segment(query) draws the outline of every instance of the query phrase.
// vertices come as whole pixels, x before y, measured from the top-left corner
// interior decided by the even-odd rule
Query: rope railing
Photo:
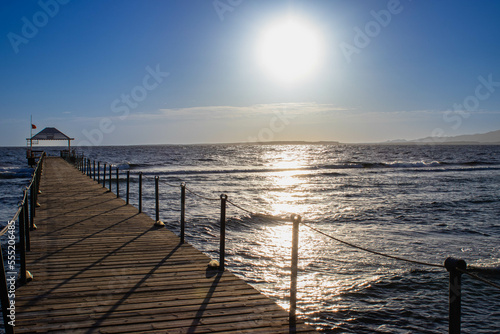
[[[11,226],[15,224],[15,221],[19,215],[20,211],[20,209],[18,209],[18,211],[12,220],[10,220],[8,224],[0,231],[0,236],[2,236],[6,234],[7,232],[11,227]]]
[[[304,223],[302,225],[307,227],[316,232],[326,237],[348,246],[353,248],[377,255],[384,257],[389,258],[400,261],[426,266],[444,268],[444,265],[431,263],[420,261],[405,258],[397,256],[384,253],[377,251],[364,247],[351,243],[330,235],[308,224]]]
[[[26,268],[26,252],[31,250],[30,243],[30,231],[35,229],[34,219],[36,208],[40,206],[38,200],[39,188],[43,164],[46,155],[44,151],[38,161],[35,167],[31,178],[27,185],[23,190],[23,196],[13,217],[4,228],[0,231],[0,237],[8,234],[7,241],[9,253],[7,265],[7,272],[3,259],[2,247],[0,247],[0,299],[2,306],[2,312],[5,332],[8,334],[14,333],[15,321],[15,313],[13,316],[10,311],[15,300],[11,300],[12,293],[16,288],[16,280],[20,284],[25,284],[28,280],[32,279],[32,275]],[[18,278],[16,263],[16,257],[12,258],[11,250],[20,251],[20,274]],[[16,226],[16,221],[18,221],[19,237],[19,245],[15,245],[17,237],[15,232]]]
[[[185,189],[191,194],[199,198],[210,201],[218,201],[221,199],[219,198],[211,198],[200,194],[196,192],[195,192],[189,188],[186,187]]]
[[[471,277],[472,278],[482,282],[495,288],[499,290],[500,290],[500,285],[492,282],[481,277],[467,270],[462,269],[457,267],[457,269],[458,271]]]
[[[180,186],[181,190],[181,243],[184,243],[185,225],[185,212],[186,192],[198,198],[212,202],[221,201],[219,269],[223,271],[225,267],[225,240],[226,218],[226,206],[230,205],[248,214],[252,217],[293,223],[292,234],[292,251],[290,311],[290,326],[292,332],[295,325],[296,294],[298,251],[298,240],[299,226],[303,225],[313,231],[336,242],[361,251],[402,262],[437,268],[446,268],[450,273],[449,298],[449,333],[460,333],[461,311],[461,274],[465,274],[492,287],[500,290],[500,285],[494,283],[472,273],[468,270],[465,261],[451,258],[447,258],[444,264],[439,264],[416,260],[385,253],[352,243],[327,233],[309,223],[303,222],[301,216],[293,215],[282,217],[247,209],[231,200],[224,193],[217,198],[204,195],[186,186],[184,182],[177,185],[161,180],[162,185],[176,188]],[[158,185],[160,181],[159,176],[148,176],[139,171],[138,175],[139,191],[139,212],[142,212],[142,179],[155,180],[155,199],[156,223],[160,222],[159,217],[159,194]],[[100,162],[93,161],[86,161],[82,158],[77,166],[84,173],[100,183]],[[130,171],[127,171],[127,204],[129,204],[129,189]],[[104,164],[102,183],[105,188],[106,163]],[[118,170],[116,170],[117,191],[119,191],[119,177]],[[111,191],[111,177],[108,184]],[[111,163],[108,172],[111,176]]]

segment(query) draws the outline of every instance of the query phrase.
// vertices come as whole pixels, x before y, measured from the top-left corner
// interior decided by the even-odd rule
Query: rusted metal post
[[[180,242],[183,243],[185,242],[185,187],[186,187],[185,183],[181,183],[181,217],[180,236]]]
[[[299,229],[301,221],[301,215],[292,215],[291,219],[293,224],[292,229],[292,243],[291,266],[291,277],[290,300],[289,325],[290,333],[296,333],[296,310],[297,296],[296,298],[297,290],[297,284],[298,262],[299,235]]]
[[[220,225],[220,241],[219,262],[219,271],[224,271],[225,267],[225,236],[226,214],[226,204],[228,196],[226,194],[222,194],[220,195],[221,203]]]
[[[449,257],[445,261],[444,265],[450,274],[449,279],[449,334],[460,334],[461,328],[461,276],[462,274],[458,269],[466,270],[467,265],[465,261],[461,259],[457,259]]]
[[[106,172],[107,166],[108,165],[104,164],[103,173],[103,188],[105,188],[106,178]]]
[[[128,206],[129,202],[130,185],[130,172],[131,171],[127,170],[127,174],[126,189],[126,203]]]
[[[116,167],[116,196],[117,198],[121,197],[119,195],[119,167]]]
[[[140,172],[139,175],[139,193],[138,204],[139,208],[138,209],[140,214],[142,211],[142,172]]]

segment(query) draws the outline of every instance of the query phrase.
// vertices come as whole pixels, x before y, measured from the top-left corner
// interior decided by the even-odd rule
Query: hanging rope
[[[176,188],[181,186],[179,185],[177,185],[169,183],[160,179],[160,182],[165,185],[170,187],[174,187]]]
[[[306,223],[301,224],[320,234],[328,238],[350,247],[363,251],[384,257],[409,263],[432,267],[444,268],[444,265],[431,263],[409,259],[393,255],[387,254],[364,247],[348,242],[328,234]],[[227,199],[226,202],[231,205],[253,216],[268,219],[280,221],[290,221],[289,218],[278,217],[271,215],[257,213],[247,209]],[[472,273],[466,270],[455,268],[459,271],[473,278],[500,290],[500,285],[487,280]],[[194,191],[189,188],[185,187],[185,190],[191,194],[202,199],[210,201],[219,201],[221,198],[211,198],[200,194]],[[14,224],[21,211],[21,207],[20,206],[13,219],[0,231],[0,236],[4,235],[12,224]],[[164,181],[161,183],[171,187],[179,187],[179,185],[175,185]],[[143,174],[145,179],[153,179],[152,175],[151,177]],[[34,177],[33,177],[29,186],[31,186],[34,181]]]
[[[185,186],[186,191],[187,191],[193,195],[206,200],[213,201],[220,201],[220,198],[210,198],[199,194],[186,187]]]
[[[9,222],[0,232],[0,236],[2,236],[7,233],[7,232],[12,225],[15,224],[15,219],[19,214],[20,213],[16,213],[16,215],[15,215],[13,220],[9,221]]]
[[[443,268],[445,266],[436,264],[413,260],[400,257],[383,253],[353,244],[337,238],[330,235],[324,232],[305,223],[301,225],[303,225],[317,232],[318,233],[338,242],[351,247],[357,249],[377,255],[393,259],[410,263],[422,265],[426,266]]]
[[[250,214],[251,215],[255,215],[257,214],[253,212],[238,205],[228,199],[227,200],[226,202],[241,210]]]
[[[468,271],[457,267],[456,270],[473,278],[489,285],[500,290],[500,285],[497,284],[487,280],[472,273]]]

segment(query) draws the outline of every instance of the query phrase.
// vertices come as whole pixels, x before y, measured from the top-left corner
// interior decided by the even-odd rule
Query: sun
[[[282,82],[293,83],[305,78],[316,70],[319,64],[322,52],[322,45],[320,35],[316,29],[309,23],[297,17],[289,17],[275,22],[264,28],[261,33],[257,47],[257,58],[264,71],[275,79]]]

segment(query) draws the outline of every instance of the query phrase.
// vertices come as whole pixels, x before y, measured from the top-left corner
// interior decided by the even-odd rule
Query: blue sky
[[[61,0],[22,1],[5,0],[0,6],[1,68],[0,85],[0,146],[23,146],[29,133],[30,114],[39,131],[47,126],[54,126],[76,139],[74,144],[87,145],[211,143],[280,140],[375,142],[402,138],[413,139],[432,135],[445,136],[493,131],[500,129],[500,1],[421,1],[417,0],[363,1],[305,0],[288,1],[274,0],[93,1]],[[321,46],[314,61],[314,70],[294,82],[282,82],[257,59],[262,39],[270,33],[271,26],[290,16],[306,24]]]

